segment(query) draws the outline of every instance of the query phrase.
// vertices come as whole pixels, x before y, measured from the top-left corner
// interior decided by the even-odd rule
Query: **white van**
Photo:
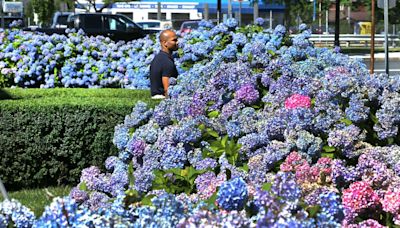
[[[144,29],[159,30],[163,30],[172,28],[172,23],[171,21],[167,21],[151,20],[148,20],[144,21],[140,21],[134,22],[138,25]]]

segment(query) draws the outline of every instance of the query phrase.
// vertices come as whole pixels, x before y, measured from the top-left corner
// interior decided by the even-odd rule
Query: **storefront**
[[[115,3],[109,8],[104,10],[103,12],[107,12],[123,14],[131,18],[135,21],[139,21],[154,20],[158,19],[157,14],[159,5],[161,10],[161,20],[165,20],[172,21],[175,25],[186,20],[202,20],[208,8],[209,19],[217,20],[217,0],[194,0],[190,1],[180,0],[164,0],[160,2],[147,0],[141,0],[143,1],[127,2],[119,2]],[[272,18],[272,26],[282,23],[284,12],[284,6],[278,3],[266,4],[260,0],[258,6],[258,15],[266,20],[268,25]],[[237,1],[231,0],[232,12],[233,17],[238,18],[239,12],[241,13],[242,24],[247,24],[253,21],[254,6],[248,1],[243,1],[241,4]],[[228,0],[222,0],[221,8],[222,12],[221,18],[228,18]],[[81,1],[80,8],[77,5],[77,11],[85,10],[81,6],[88,5]],[[102,3],[97,6],[101,7]],[[90,11],[94,11],[92,8]]]

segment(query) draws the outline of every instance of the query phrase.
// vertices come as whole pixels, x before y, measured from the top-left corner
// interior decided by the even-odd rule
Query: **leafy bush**
[[[8,188],[13,189],[60,184],[77,183],[81,169],[94,164],[99,165],[109,156],[117,153],[117,149],[112,146],[112,138],[115,125],[123,120],[125,115],[129,113],[138,99],[146,100],[153,105],[148,91],[137,91],[110,89],[103,90],[67,89],[44,90],[36,89],[8,89],[0,92],[0,153],[2,157],[0,164],[1,177]]]

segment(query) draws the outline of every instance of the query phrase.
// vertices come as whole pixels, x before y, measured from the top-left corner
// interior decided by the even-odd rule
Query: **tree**
[[[118,2],[126,2],[137,1],[141,1],[139,0],[103,0],[103,3],[99,8],[96,4],[96,0],[86,0],[87,4],[84,4],[80,1],[76,0],[72,0],[73,1],[77,4],[84,8],[86,8],[87,11],[91,11],[89,10],[92,9],[96,12],[102,12],[104,9],[109,8],[115,3]]]
[[[46,26],[46,25],[50,25],[52,18],[53,13],[54,15],[55,9],[55,4],[54,0],[32,0],[32,7],[34,11],[38,16],[39,24]]]
[[[309,0],[263,0],[261,1],[265,4],[281,4],[285,5],[284,20],[284,24],[287,28],[294,25],[298,25],[296,23],[296,18],[300,18],[303,23],[312,24],[313,4],[314,3]],[[324,10],[328,8],[329,1],[324,0],[324,1],[320,2],[322,3],[322,9]],[[259,0],[251,0],[252,3]],[[314,0],[317,1],[319,0]]]
[[[55,6],[57,11],[67,12],[71,12],[74,11],[75,5],[75,1],[73,0],[55,0]]]

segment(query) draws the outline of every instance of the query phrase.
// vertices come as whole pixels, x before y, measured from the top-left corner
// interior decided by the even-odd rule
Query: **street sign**
[[[8,13],[22,13],[23,11],[23,3],[21,2],[15,2],[3,1],[3,12]]]
[[[384,0],[378,0],[377,4],[378,8],[384,9]],[[396,5],[396,0],[389,0],[389,9],[395,7]]]

